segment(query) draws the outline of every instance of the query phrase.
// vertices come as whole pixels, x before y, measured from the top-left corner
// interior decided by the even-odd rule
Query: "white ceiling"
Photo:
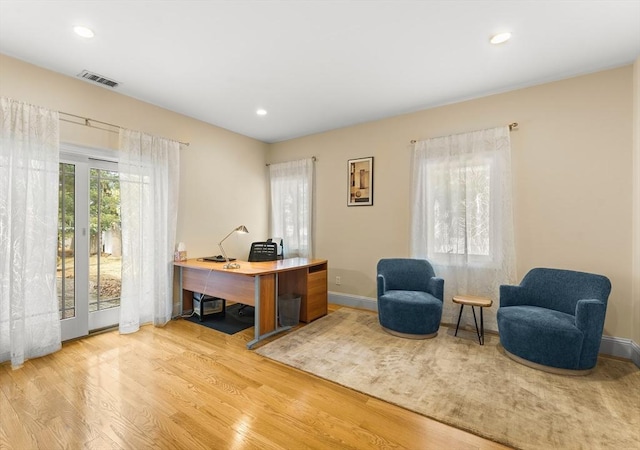
[[[0,52],[71,77],[85,69],[120,82],[116,92],[270,143],[491,94],[633,63],[640,54],[640,0],[576,1],[354,1],[186,1],[18,1],[0,0]],[[513,32],[512,40],[497,47],[489,44],[490,35],[505,30]],[[92,40],[76,37],[71,28],[80,23],[96,31]],[[254,114],[258,107],[269,111],[263,118]]]

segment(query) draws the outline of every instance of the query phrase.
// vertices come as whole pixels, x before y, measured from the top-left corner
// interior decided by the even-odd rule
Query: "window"
[[[303,160],[272,164],[269,167],[271,194],[271,237],[283,237],[285,257],[312,257],[312,231],[313,191],[313,160],[308,158]]]
[[[416,143],[412,157],[411,213],[412,217],[411,240],[411,257],[428,259],[433,265],[437,275],[445,280],[445,297],[449,298],[459,293],[488,297],[497,300],[500,285],[515,283],[515,250],[513,232],[511,193],[510,143],[508,126],[436,138]],[[458,311],[452,304],[444,302],[443,321],[455,322]],[[489,312],[488,326],[494,326],[495,317]]]
[[[431,180],[437,180],[429,192],[427,219],[429,226],[430,247],[428,252],[434,256],[441,254],[467,255],[469,257],[490,257],[492,245],[491,200],[491,165],[489,161],[470,164],[459,163],[447,164],[427,164],[427,177]]]

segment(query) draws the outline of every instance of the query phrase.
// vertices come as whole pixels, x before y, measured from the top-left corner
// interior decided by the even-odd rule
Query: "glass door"
[[[122,253],[122,242],[120,212],[120,200],[119,177],[116,163],[94,162],[89,169],[89,299],[89,332],[118,324],[121,287]]]
[[[62,339],[66,340],[86,335],[92,331],[117,325],[119,316],[121,272],[120,192],[116,162],[94,160],[73,154],[61,156],[60,168],[57,285],[59,309],[62,331]]]
[[[80,301],[81,293],[88,290],[88,279],[85,275],[88,264],[87,231],[88,212],[86,207],[81,206],[88,204],[86,169],[86,163],[69,160],[65,161],[61,159],[59,174],[59,207],[57,261],[57,289],[60,321],[63,341],[88,334],[88,303]]]

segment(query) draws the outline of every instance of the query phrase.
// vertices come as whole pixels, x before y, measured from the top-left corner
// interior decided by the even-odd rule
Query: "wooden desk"
[[[287,294],[301,295],[300,321],[308,322],[327,314],[328,303],[327,292],[327,260],[299,258],[291,258],[276,261],[258,262],[235,261],[241,266],[237,269],[222,269],[224,263],[202,261],[195,259],[174,263],[179,269],[180,312],[193,306],[193,292],[198,292],[255,307],[255,338],[247,344],[247,348],[251,348],[260,341],[272,335],[291,328],[278,326],[277,309],[278,295]]]

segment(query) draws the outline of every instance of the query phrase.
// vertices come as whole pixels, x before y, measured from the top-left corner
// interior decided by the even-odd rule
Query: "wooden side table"
[[[483,307],[490,307],[493,303],[491,299],[483,297],[468,295],[457,295],[453,297],[453,302],[461,305],[456,328],[455,336],[457,336],[460,321],[463,309],[465,305],[471,306],[474,318],[474,321],[480,345],[484,345],[484,335],[483,312]],[[480,308],[480,327],[479,329],[474,308],[476,306]]]

